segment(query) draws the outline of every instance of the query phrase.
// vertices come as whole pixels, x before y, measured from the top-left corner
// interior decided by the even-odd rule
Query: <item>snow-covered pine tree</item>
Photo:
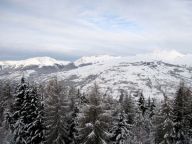
[[[164,94],[164,99],[160,108],[160,109],[159,113],[155,116],[155,132],[154,136],[155,138],[154,142],[156,143],[167,144],[172,144],[172,135],[171,137],[172,133],[173,126],[172,115],[172,104],[170,99]]]
[[[45,103],[45,115],[46,135],[46,143],[49,144],[69,144],[71,140],[69,138],[69,127],[68,123],[69,119],[69,104],[68,93],[68,89],[61,84],[57,79],[58,78],[53,78],[55,79],[50,80],[47,86],[46,91],[47,100]]]
[[[99,88],[97,84],[95,84],[91,91],[89,95],[89,102],[85,105],[83,106],[78,115],[78,120],[79,124],[77,128],[78,130],[78,137],[77,137],[79,141],[78,144],[106,144],[110,136],[110,135],[108,132],[109,126],[111,119],[110,113],[109,112],[105,110],[105,105],[102,100],[102,96],[99,90]]]
[[[40,107],[38,99],[38,96],[34,88],[30,87],[28,83],[26,83],[24,78],[22,78],[20,84],[18,85],[14,99],[14,102],[11,111],[9,118],[8,116],[8,121],[10,125],[10,127],[13,133],[13,141],[12,139],[10,143],[17,144],[42,144],[43,138],[43,130],[42,119],[40,116]]]
[[[186,109],[185,100],[185,89],[183,83],[179,88],[176,94],[176,96],[174,100],[173,111],[173,121],[174,123],[172,131],[172,136],[173,142],[171,143],[176,144],[188,144],[187,139],[186,135],[187,136],[186,132],[184,128],[185,128],[185,122],[184,124],[185,118],[185,114],[184,110]]]
[[[8,119],[10,126],[11,129],[13,134],[13,138],[12,143],[17,144],[25,144],[26,142],[26,135],[27,137],[25,130],[25,122],[24,120],[26,116],[24,113],[26,112],[23,109],[25,105],[24,100],[25,102],[26,96],[28,93],[29,87],[27,83],[25,81],[24,77],[22,77],[20,84],[19,83],[16,89],[16,93],[14,97],[14,102],[9,116]]]
[[[5,93],[5,89],[4,82],[2,81],[0,81],[0,143],[1,143],[3,144],[7,133],[7,129],[5,127],[4,123],[5,121],[4,122],[5,118],[6,105],[5,96],[6,98],[4,91]]]
[[[145,99],[142,93],[138,93],[139,95],[139,97],[136,109],[136,115],[134,121],[133,129],[134,137],[134,144],[141,144],[139,143],[145,144],[149,144],[150,142],[150,121],[147,115],[147,108]]]
[[[184,97],[184,99],[183,97],[184,105],[183,109],[184,107],[183,114],[184,118],[183,123],[184,125],[183,126],[184,132],[186,136],[186,141],[190,141],[191,144],[192,142],[192,93],[189,87],[188,87],[184,85],[184,95],[183,93]]]
[[[147,116],[151,119],[154,115],[155,104],[154,103],[154,99],[152,99],[149,97],[148,96],[147,105],[146,103],[147,112]]]
[[[119,99],[119,103],[122,103],[124,99],[125,95],[125,94],[124,90],[121,90],[120,93]]]
[[[10,110],[13,103],[13,92],[14,86],[13,88],[12,82],[11,82],[8,80],[3,80],[1,81],[0,82],[0,105],[1,109],[0,116],[1,114],[0,118],[1,116],[0,124],[1,122],[0,131],[0,143],[3,144],[7,143],[7,139],[9,142],[10,137],[12,137],[11,131],[10,131],[8,122],[7,121],[7,116]]]
[[[119,112],[118,117],[113,127],[112,133],[113,135],[114,136],[110,139],[115,142],[112,143],[117,144],[131,144],[133,136],[132,132],[131,131],[132,125],[130,124],[128,124],[127,116],[123,109],[122,109],[120,113]]]
[[[107,91],[103,96],[102,100],[102,104],[103,102],[105,106],[104,109],[105,107],[105,112],[110,114],[110,116],[111,118],[119,116],[118,115],[119,111],[121,107],[118,101],[112,98],[111,93],[107,93]],[[109,121],[111,122],[110,125],[113,125],[113,120]],[[110,127],[109,129],[110,131],[112,127]]]
[[[111,130],[113,134],[112,141],[113,141],[118,144],[121,143],[127,143],[127,144],[131,143],[133,138],[132,127],[134,123],[135,112],[135,108],[134,101],[131,96],[131,95],[126,94],[123,90],[121,92],[119,101],[119,105],[114,106],[116,109],[116,115],[112,115],[113,117],[113,129]]]
[[[156,106],[155,103],[155,99],[153,97],[152,100],[151,99],[148,101],[152,101],[150,103],[149,107],[148,111],[149,109],[149,117],[152,121],[154,114],[155,116],[155,110]]]
[[[0,126],[2,126],[2,124],[5,120],[5,116],[8,111],[10,110],[13,100],[13,93],[12,93],[13,91],[11,89],[11,82],[8,80],[3,80],[5,81],[1,81],[0,84]]]
[[[145,99],[142,92],[140,93],[139,94],[138,107],[141,112],[142,112],[142,116],[144,117],[146,113],[147,108]]]
[[[186,88],[185,96],[186,95],[185,101],[185,105],[187,105],[185,111],[185,115],[186,115],[185,119],[185,123],[186,123],[185,129],[187,133],[189,141],[190,141],[191,144],[192,142],[192,90],[191,92],[190,88]]]
[[[70,111],[70,118],[68,124],[69,122],[69,136],[71,140],[70,144],[72,144],[76,143],[75,136],[76,138],[77,132],[76,128],[77,124],[77,116],[79,112],[80,104],[80,92],[73,87],[70,87],[69,92],[68,96],[69,94],[70,105],[69,103]]]
[[[135,103],[131,95],[126,94],[123,100],[122,104],[123,110],[124,110],[126,115],[127,115],[127,123],[131,125],[134,123],[135,113]]]
[[[145,119],[146,128],[150,129],[149,130],[148,132],[149,138],[150,143],[153,143],[155,140],[154,136],[155,132],[156,128],[155,130],[155,124],[154,126],[156,113],[155,109],[156,111],[155,99],[153,98],[151,99],[150,97],[148,98],[147,111]]]
[[[24,119],[24,123],[25,123],[24,129],[27,135],[25,140],[26,144],[43,144],[44,142],[44,128],[45,130],[43,123],[42,111],[42,107],[40,99],[37,93],[37,88],[34,86],[30,86],[30,88],[27,92],[24,102],[23,113],[25,115]]]
[[[87,104],[88,102],[87,95],[85,93],[81,94],[79,90],[78,93],[78,95],[80,99],[80,104],[83,105]]]

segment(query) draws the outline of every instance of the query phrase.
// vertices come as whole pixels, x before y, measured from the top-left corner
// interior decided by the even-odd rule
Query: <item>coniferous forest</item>
[[[146,98],[142,92],[138,92],[136,96],[132,96],[127,90],[122,90],[119,99],[113,99],[111,95],[107,95],[106,93],[102,93],[99,87],[96,83],[85,93],[75,87],[67,85],[65,83],[54,78],[42,84],[38,84],[30,82],[23,77],[17,84],[10,81],[0,81],[0,144],[192,144],[192,94],[190,88],[186,86],[182,83],[175,91],[175,95],[167,96],[166,92],[163,93],[164,98],[160,100],[153,98]]]

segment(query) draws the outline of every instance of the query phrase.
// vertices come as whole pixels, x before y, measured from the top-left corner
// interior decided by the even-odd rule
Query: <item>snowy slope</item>
[[[112,94],[115,98],[119,95],[120,89],[127,89],[128,91],[139,90],[143,91],[146,96],[155,97],[153,96],[162,98],[162,92],[168,91],[171,96],[176,90],[180,82],[184,81],[188,84],[192,84],[192,76],[191,69],[192,63],[188,60],[192,59],[192,55],[185,55],[173,50],[174,51],[158,51],[148,54],[142,54],[134,56],[124,57],[115,57],[104,55],[105,56],[90,57],[86,57],[80,58],[81,64],[92,63],[91,65],[80,67],[69,72],[62,72],[55,74],[62,79],[72,79],[72,82],[76,83],[82,87],[85,91],[95,82],[99,83],[104,91],[108,90],[108,92]],[[75,63],[80,61],[78,59]]]
[[[120,58],[114,58],[109,60],[96,62],[90,65],[86,65],[69,71],[64,71],[56,73],[51,74],[46,76],[43,76],[39,79],[43,80],[47,80],[51,77],[56,76],[62,80],[66,80],[71,83],[75,84],[76,86],[80,86],[83,91],[87,91],[92,84],[96,81],[101,87],[101,89],[114,97],[118,97],[122,88],[128,91],[143,91],[146,97],[153,97],[162,98],[162,92],[165,91],[171,96],[176,90],[180,82],[185,81],[190,85],[192,81],[191,79],[192,75],[192,68],[190,67],[175,65],[167,63],[160,61],[155,61],[137,62],[129,58],[122,57]]]

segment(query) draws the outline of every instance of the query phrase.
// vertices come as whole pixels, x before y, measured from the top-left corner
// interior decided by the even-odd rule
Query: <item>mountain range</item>
[[[162,60],[157,57],[144,55],[144,56],[127,57],[103,55],[95,56],[83,57],[73,62],[57,60],[49,57],[37,57],[24,60],[16,61],[0,61],[0,79],[8,79],[12,80],[17,81],[24,75],[29,81],[32,80],[39,83],[44,82],[48,80],[53,77],[57,77],[60,81],[61,80],[70,85],[75,85],[83,91],[87,91],[95,82],[98,83],[102,91],[106,93],[106,95],[110,95],[115,98],[118,98],[122,90],[125,90],[133,95],[141,90],[146,97],[154,97],[158,99],[163,97],[163,93],[172,96],[175,92],[180,82],[184,81],[185,83],[190,85],[192,81],[192,67],[189,63],[189,65],[181,63],[177,61],[185,58],[181,55],[175,54],[169,59]]]

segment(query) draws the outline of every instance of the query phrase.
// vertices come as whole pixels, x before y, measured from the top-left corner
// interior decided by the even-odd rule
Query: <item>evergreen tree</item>
[[[139,98],[138,103],[138,107],[141,112],[142,112],[142,116],[144,117],[146,113],[147,108],[144,96],[143,97],[143,93],[138,94],[140,95]]]
[[[122,89],[120,92],[119,101],[119,103],[122,103],[124,99],[124,95],[125,97],[124,92]]]
[[[149,135],[149,139],[150,143],[153,143],[155,140],[154,136],[155,132],[156,128],[155,130],[155,124],[154,126],[156,114],[155,109],[156,111],[155,107],[156,108],[154,97],[152,100],[149,96],[147,110],[147,117],[145,119],[146,125],[149,129],[148,134]]]
[[[80,98],[80,105],[85,105],[89,102],[88,101],[87,97],[85,93],[81,94],[78,90],[78,95]]]
[[[4,92],[4,85],[2,81],[0,81],[0,143],[4,143],[4,141],[6,134],[7,131],[6,130],[4,127],[4,123],[5,111],[5,104],[4,97],[5,99]]]
[[[123,110],[119,113],[118,117],[116,121],[117,121],[113,127],[113,134],[112,141],[114,141],[114,144],[130,144],[132,141],[133,135],[131,131],[132,125],[128,124],[127,116]]]
[[[184,90],[183,97],[184,105],[183,110],[184,108],[183,113],[183,118],[184,116],[183,123],[184,125],[183,126],[184,132],[186,136],[186,140],[188,141],[192,140],[192,94],[189,88],[185,86],[184,85]]]
[[[25,100],[24,101],[23,113],[26,117],[24,119],[25,126],[24,129],[27,135],[25,140],[27,144],[42,144],[44,141],[44,130],[42,112],[42,106],[38,95],[37,94],[37,90],[35,87],[31,87],[29,91],[27,91],[28,95],[27,93]]]
[[[7,143],[8,140],[9,142],[10,137],[12,137],[11,131],[10,131],[8,122],[7,121],[7,117],[13,103],[13,92],[14,86],[13,88],[12,82],[11,82],[8,80],[3,80],[1,81],[0,82],[0,143],[3,144]]]
[[[187,144],[189,143],[189,139],[188,134],[189,129],[187,121],[187,116],[190,115],[186,112],[188,112],[188,103],[187,99],[188,95],[186,95],[186,89],[183,83],[178,90],[176,96],[174,100],[173,111],[173,120],[174,124],[172,133],[173,143],[178,144]]]
[[[156,108],[155,104],[155,100],[153,97],[152,100],[149,96],[148,101],[146,105],[148,115],[147,113],[147,116],[150,118],[148,119],[152,119],[155,114],[155,106]]]
[[[14,101],[13,108],[12,107],[10,115],[8,119],[11,129],[13,133],[13,143],[18,144],[26,144],[26,140],[27,134],[25,131],[26,121],[26,113],[24,109],[25,105],[25,100],[28,94],[29,87],[27,83],[26,83],[24,78],[22,78],[21,81],[21,83],[17,86],[16,93],[14,97]]]
[[[142,93],[140,93],[139,96],[138,102],[137,104],[135,120],[133,127],[134,139],[134,144],[138,144],[142,143],[145,144],[149,144],[150,142],[150,121],[147,115],[147,108],[145,99]]]
[[[132,131],[132,127],[134,123],[135,111],[135,107],[134,102],[131,96],[130,95],[126,95],[124,91],[121,91],[120,99],[119,101],[119,105],[113,106],[116,107],[116,115],[113,115],[113,129],[111,131],[113,134],[112,141],[116,141],[114,142],[118,144],[121,143],[128,143],[126,144],[132,143],[133,135]]]
[[[70,141],[69,132],[69,123],[68,125],[69,117],[69,102],[67,94],[68,94],[68,90],[67,88],[62,86],[60,82],[55,78],[49,82],[47,87],[46,90],[46,96],[48,96],[47,100],[45,103],[45,114],[46,134],[46,143],[49,144],[69,144],[71,140]]]
[[[102,101],[101,94],[97,85],[95,84],[91,91],[91,92],[89,95],[89,103],[83,107],[83,108],[78,115],[79,122],[78,129],[78,134],[79,144],[106,144],[110,136],[108,132],[109,128],[109,124],[111,119],[110,114],[109,112],[105,110],[105,106],[103,102]]]
[[[187,133],[190,143],[192,143],[192,93],[190,89],[188,88],[187,88],[185,93],[186,97],[185,102],[186,100],[185,105],[187,105],[185,111],[185,116],[186,114],[185,121],[185,125],[186,123],[185,129],[187,132]]]
[[[6,80],[4,81],[0,81],[0,125],[1,127],[3,122],[4,123],[6,117],[5,117],[9,110],[10,110],[13,100],[13,96],[11,88],[11,84],[10,81]]]
[[[79,91],[75,91],[77,90],[73,87],[71,87],[69,91],[70,107],[70,112],[69,127],[69,136],[71,140],[70,144],[71,143],[72,144],[76,143],[76,139],[75,138],[77,134],[76,125],[77,127],[77,116],[79,112],[80,99],[80,95]]]
[[[172,110],[172,106],[171,102],[165,94],[164,96],[164,100],[161,106],[159,117],[156,118],[157,124],[158,124],[156,128],[157,131],[156,136],[157,136],[155,140],[156,143],[167,144],[171,144],[172,142],[172,132],[171,130],[173,129]]]
[[[36,92],[35,88],[30,87],[29,84],[26,83],[24,78],[22,78],[20,83],[17,88],[13,106],[11,110],[11,114],[8,118],[9,123],[12,131],[13,133],[13,139],[11,143],[18,144],[42,144],[43,142],[43,132],[42,117],[40,117],[40,108],[38,96]]]
[[[172,135],[171,130],[173,127],[173,123],[172,110],[172,106],[169,99],[168,98],[164,98],[166,99],[163,101],[165,101],[163,106],[162,107],[162,114],[161,114],[163,117],[163,133],[164,143],[167,144],[171,144],[172,142],[172,137],[171,137]]]
[[[131,95],[125,95],[125,98],[124,98],[122,103],[123,109],[124,110],[126,115],[127,115],[127,123],[131,125],[134,123],[135,113],[135,106],[134,101]]]

